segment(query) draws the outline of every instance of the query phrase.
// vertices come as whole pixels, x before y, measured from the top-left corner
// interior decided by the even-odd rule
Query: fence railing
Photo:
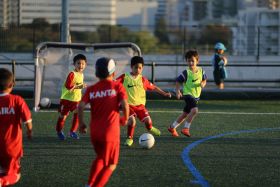
[[[272,83],[274,87],[279,87],[280,83],[280,64],[275,64],[269,63],[265,64],[253,63],[236,63],[234,64],[228,64],[227,68],[231,75],[225,82],[238,84],[243,85],[247,83],[254,83],[259,84]],[[176,78],[178,75],[174,70],[180,68],[185,68],[187,64],[181,63],[176,64],[168,63],[170,64],[151,62],[144,65],[150,68],[146,68],[144,73],[152,83],[174,83]],[[16,86],[28,86],[26,87],[34,86],[34,62],[29,60],[24,60],[20,61],[15,61],[15,76]],[[198,65],[206,69],[208,77],[208,82],[214,82],[212,75],[212,69],[211,64],[200,64]],[[0,60],[0,67],[6,67],[12,71],[13,60]]]

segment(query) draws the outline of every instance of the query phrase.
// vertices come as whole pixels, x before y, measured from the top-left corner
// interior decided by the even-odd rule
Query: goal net
[[[84,54],[87,58],[87,66],[84,72],[84,82],[88,85],[94,84],[98,80],[95,76],[95,63],[98,58],[103,57],[109,57],[114,59],[116,63],[116,76],[130,70],[130,58],[137,55],[140,56],[141,52],[138,46],[132,43],[103,43],[95,44],[73,43],[71,44],[55,42],[45,42],[38,45],[36,49],[35,64],[35,80],[34,103],[34,111],[40,111],[40,100],[43,98],[49,98],[53,107],[59,104],[60,97],[62,86],[69,72],[74,69],[73,63],[73,59],[75,55],[80,54]]]

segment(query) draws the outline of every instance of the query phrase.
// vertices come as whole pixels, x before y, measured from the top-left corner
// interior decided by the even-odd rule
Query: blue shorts
[[[189,113],[190,113],[191,109],[197,107],[198,101],[198,99],[193,97],[194,96],[188,95],[184,95],[185,106],[183,110],[184,112]]]

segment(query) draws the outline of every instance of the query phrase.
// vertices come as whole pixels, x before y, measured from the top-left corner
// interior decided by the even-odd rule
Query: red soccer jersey
[[[82,101],[90,104],[91,108],[91,120],[90,125],[91,137],[93,140],[110,142],[115,141],[120,142],[120,130],[119,113],[119,109],[120,101],[127,98],[126,92],[123,85],[116,81],[102,80],[92,86],[88,87],[85,93],[82,98]]]
[[[20,124],[31,121],[31,114],[29,109],[23,98],[19,96],[11,94],[0,94],[0,153],[6,156],[13,157],[20,157],[23,155],[22,144],[22,125]]]

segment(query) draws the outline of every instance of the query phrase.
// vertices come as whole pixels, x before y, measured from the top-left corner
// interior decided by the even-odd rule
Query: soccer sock
[[[151,120],[147,120],[146,122],[145,120],[145,125],[147,130],[150,130],[152,127],[152,121]]]
[[[133,138],[135,127],[136,126],[128,125],[127,130],[127,137]]]
[[[79,124],[78,118],[78,114],[76,113],[74,113],[73,116],[72,122],[72,126],[70,130],[72,132],[76,132],[78,128]]]
[[[93,185],[95,187],[104,187],[108,181],[111,176],[113,172],[109,167],[104,167],[100,172]]]
[[[186,121],[184,127],[185,128],[190,128],[191,123],[190,123]]]
[[[170,127],[172,128],[176,128],[181,124],[176,121],[174,121],[172,125]]]
[[[58,132],[62,131],[62,130],[64,126],[65,121],[63,117],[58,117],[57,123],[56,126],[56,131]]]
[[[89,177],[88,184],[90,186],[92,186],[95,181],[97,177],[100,173],[104,166],[103,161],[102,159],[97,159],[93,161],[92,164]]]

